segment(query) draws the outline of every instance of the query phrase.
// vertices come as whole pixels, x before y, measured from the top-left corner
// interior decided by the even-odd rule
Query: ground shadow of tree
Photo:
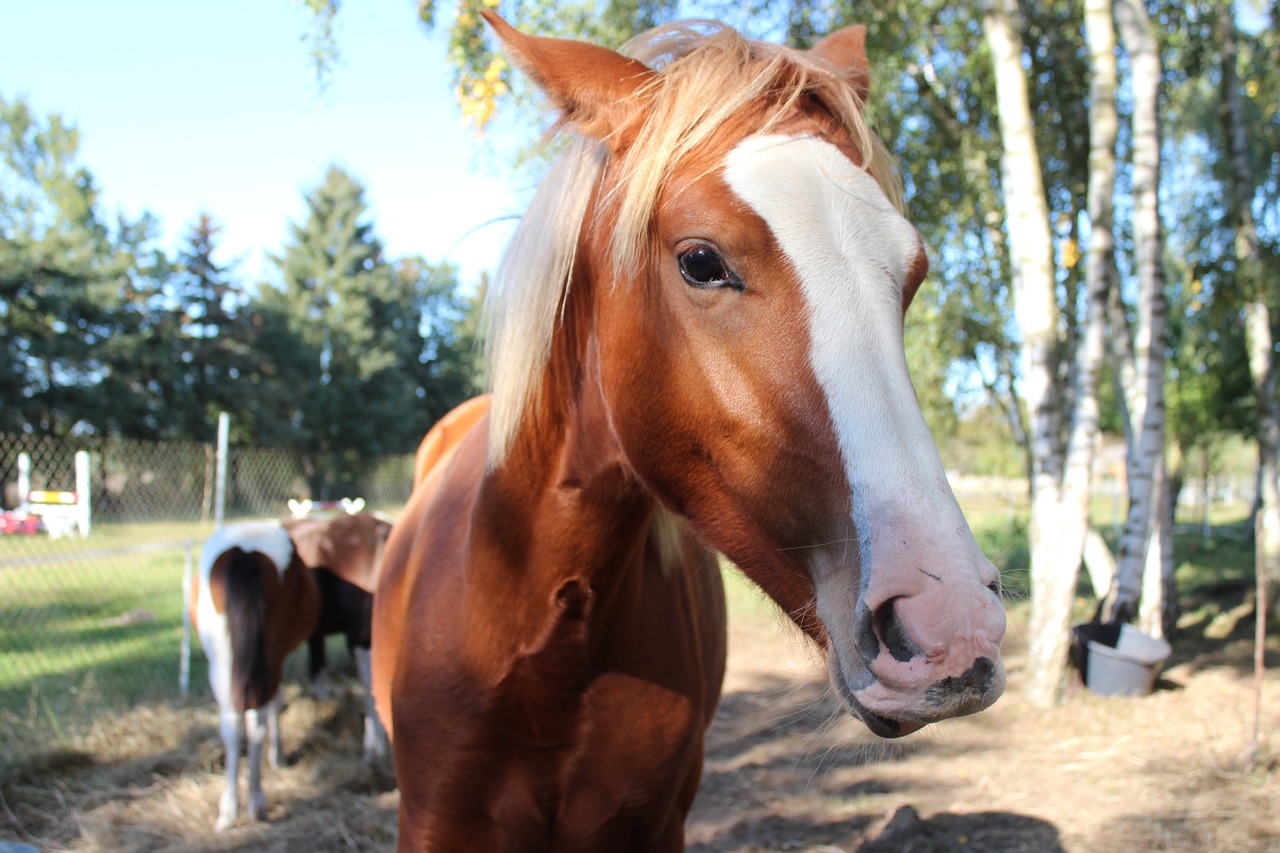
[[[929,756],[944,743],[922,737],[893,742],[878,741],[865,733],[826,686],[826,679],[818,671],[810,676],[761,678],[749,689],[726,694],[708,737],[703,783],[689,821],[689,853],[823,849],[884,851],[968,851],[1056,853],[1063,850],[1058,830],[1048,822],[1015,813],[939,814],[922,821],[909,806],[901,811],[915,816],[906,829],[892,822],[879,831],[887,800],[948,786],[947,780],[879,773],[876,768]],[[949,757],[970,750],[954,742],[944,742]]]
[[[909,805],[898,810],[881,830],[872,837],[865,838],[853,847],[854,853],[971,853],[1065,853],[1058,830],[1051,824],[1038,818],[1005,812],[988,812],[964,814],[939,813],[923,820]]]

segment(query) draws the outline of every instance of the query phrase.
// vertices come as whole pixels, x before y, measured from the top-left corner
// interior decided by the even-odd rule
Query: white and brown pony
[[[374,612],[374,692],[391,729],[400,791],[401,850],[677,850],[701,774],[704,730],[718,701],[725,657],[725,608],[715,550],[725,553],[780,606],[823,652],[836,693],[873,733],[890,738],[991,705],[1005,688],[1000,646],[1005,627],[997,571],[981,554],[955,500],[915,398],[903,353],[903,316],[928,268],[920,236],[900,211],[893,170],[862,118],[869,77],[861,27],[840,30],[806,53],[750,41],[713,22],[665,26],[634,39],[621,54],[588,44],[523,35],[486,12],[509,56],[560,109],[566,148],[517,230],[490,295],[492,407],[422,475],[388,542]]]
[[[266,804],[261,784],[262,750],[266,741],[268,762],[277,769],[282,760],[279,722],[281,683],[285,658],[312,634],[321,605],[313,572],[299,559],[287,531],[277,522],[247,522],[230,524],[216,531],[204,545],[190,602],[191,616],[208,659],[210,685],[220,710],[220,729],[225,749],[226,785],[220,800],[216,829],[222,831],[233,825],[239,814],[238,773],[242,719],[248,743],[248,810],[251,820],[265,817]]]
[[[363,760],[368,764],[386,754],[386,734],[377,714],[370,690],[370,655],[373,596],[385,543],[391,529],[391,521],[380,513],[358,512],[333,516],[292,518],[283,522],[299,557],[312,571],[319,591],[320,613],[308,640],[309,676],[318,697],[327,695],[325,639],[329,635],[342,634],[356,664],[359,677],[366,690],[366,704],[363,742]]]

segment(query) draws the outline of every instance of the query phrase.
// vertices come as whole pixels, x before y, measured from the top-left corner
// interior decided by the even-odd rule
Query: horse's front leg
[[[248,744],[248,758],[249,770],[248,774],[249,816],[251,820],[261,820],[265,817],[266,807],[265,798],[261,786],[263,742],[266,738],[267,730],[265,716],[260,709],[250,709],[245,712],[245,725]]]
[[[359,677],[365,689],[365,701],[366,709],[363,746],[364,750],[363,760],[365,764],[371,764],[376,760],[381,760],[387,753],[387,736],[377,711],[371,688],[371,671],[370,648],[357,646],[352,649],[357,665]]]
[[[219,802],[219,815],[215,823],[215,831],[222,832],[234,825],[238,815],[238,771],[240,740],[240,715],[232,709],[222,709],[220,716],[220,726],[225,754],[225,787]]]

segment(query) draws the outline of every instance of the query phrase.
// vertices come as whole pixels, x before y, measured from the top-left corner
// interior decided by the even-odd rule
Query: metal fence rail
[[[182,577],[185,563],[214,529],[217,458],[213,444],[130,441],[98,438],[65,440],[0,433],[0,508],[11,522],[22,502],[21,489],[76,492],[75,453],[87,450],[92,527],[87,537],[21,531],[0,535],[0,768],[34,742],[73,731],[102,714],[138,703],[178,697],[180,644],[182,635]],[[370,507],[395,513],[408,497],[412,481],[412,455],[366,460],[338,494],[312,494],[320,463],[287,450],[230,447],[226,457],[225,518],[283,517],[290,499],[362,497]],[[203,655],[195,654],[192,661],[192,692],[206,691]],[[19,455],[28,456],[29,482],[19,486]]]

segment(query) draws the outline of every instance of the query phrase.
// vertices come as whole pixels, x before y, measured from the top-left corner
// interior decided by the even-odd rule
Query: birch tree
[[[1276,612],[1280,613],[1280,505],[1280,464],[1276,461],[1280,448],[1280,403],[1277,399],[1272,328],[1258,234],[1252,211],[1254,189],[1249,163],[1238,72],[1238,36],[1231,3],[1225,2],[1220,8],[1221,70],[1221,117],[1226,141],[1230,178],[1229,206],[1234,227],[1238,284],[1245,297],[1244,317],[1249,366],[1255,389],[1259,456],[1258,533],[1256,545],[1267,588],[1267,597]]]
[[[1150,634],[1163,635],[1165,624],[1172,624],[1174,600],[1163,592],[1166,584],[1172,585],[1172,539],[1165,498],[1165,414],[1164,391],[1167,308],[1159,204],[1160,158],[1159,101],[1161,67],[1158,47],[1143,0],[1115,0],[1116,19],[1130,63],[1133,98],[1133,232],[1138,291],[1131,350],[1121,350],[1127,365],[1116,373],[1130,381],[1122,383],[1127,411],[1129,509],[1118,549],[1118,566],[1105,611],[1107,621],[1131,621],[1138,613],[1139,599],[1143,601],[1142,625]],[[1113,312],[1114,340],[1129,340],[1128,321],[1120,311]]]
[[[1033,461],[1030,529],[1031,551],[1031,597],[1028,699],[1039,706],[1057,702],[1065,665],[1069,624],[1087,528],[1092,456],[1098,421],[1097,382],[1105,351],[1105,321],[1111,257],[1111,201],[1114,179],[1115,108],[1114,32],[1107,3],[1089,0],[1090,55],[1098,61],[1092,83],[1093,97],[1102,104],[1098,127],[1091,117],[1089,211],[1094,220],[1091,241],[1097,253],[1090,261],[1084,326],[1070,342],[1075,351],[1065,351],[1059,336],[1060,315],[1056,293],[1057,279],[1049,215],[1022,59],[1023,45],[1015,19],[1019,11],[1014,0],[991,0],[984,9],[983,26],[995,73],[1002,152],[1002,182],[1018,324],[1021,337],[1021,384],[1030,427]],[[1063,365],[1073,378],[1070,395],[1058,376]]]

